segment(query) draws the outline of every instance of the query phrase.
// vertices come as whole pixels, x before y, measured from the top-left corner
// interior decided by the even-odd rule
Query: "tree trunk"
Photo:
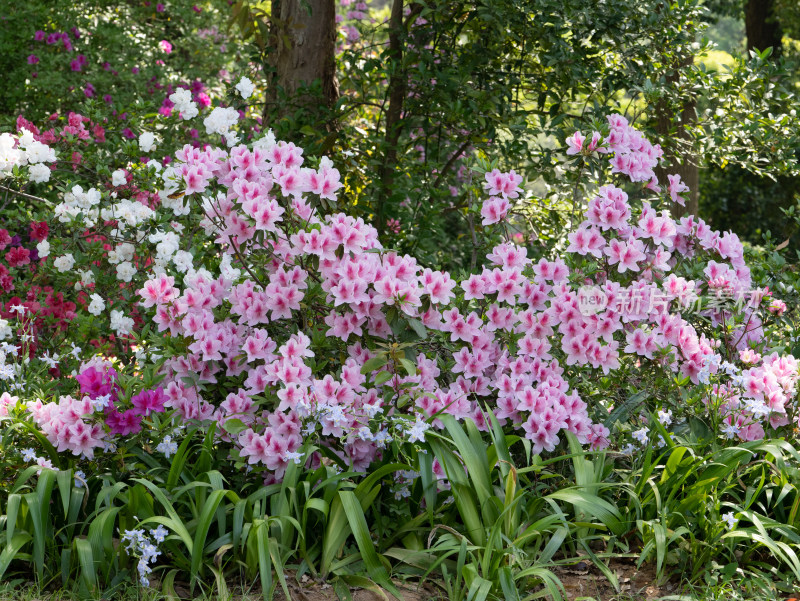
[[[281,118],[301,108],[317,113],[322,108],[330,109],[338,99],[338,85],[335,68],[335,49],[336,29],[334,0],[272,0],[272,23],[270,41],[272,49],[269,62],[273,70],[267,91],[267,100],[264,112],[264,121],[268,122],[273,118]],[[322,98],[305,89],[317,80],[321,82]]]
[[[748,51],[753,49],[761,51],[769,47],[773,48],[773,57],[777,57],[781,54],[782,46],[782,28],[774,13],[774,0],[747,0],[745,7],[745,23]]]
[[[386,126],[384,144],[384,158],[381,173],[380,191],[376,213],[376,226],[380,234],[383,229],[386,218],[386,205],[391,192],[397,160],[398,145],[402,127],[401,117],[407,88],[406,73],[402,67],[403,53],[403,20],[404,0],[393,0],[389,26],[389,57],[393,67],[390,77],[388,92],[388,106],[386,114]]]
[[[670,207],[673,217],[678,218],[686,214],[697,215],[699,211],[699,168],[696,154],[691,151],[687,126],[696,120],[696,99],[692,98],[684,102],[677,119],[677,124],[674,124],[675,116],[666,105],[666,101],[660,100],[656,105],[656,128],[660,141],[665,148],[664,158],[669,164],[668,168],[656,167],[655,173],[663,190],[668,186],[667,174],[678,174],[689,189],[689,193],[684,193],[685,207],[675,203]],[[678,82],[680,70],[693,62],[693,56],[689,55],[676,65],[674,70],[667,78],[667,82],[673,85]],[[677,138],[674,143],[666,144],[669,135]],[[686,149],[681,153],[681,145]]]

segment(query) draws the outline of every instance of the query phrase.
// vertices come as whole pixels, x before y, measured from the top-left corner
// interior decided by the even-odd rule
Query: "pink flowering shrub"
[[[697,415],[711,423],[717,435],[751,441],[795,422],[797,363],[792,357],[765,352],[764,327],[781,313],[781,304],[764,289],[755,289],[737,236],[718,233],[692,215],[675,221],[666,209],[682,190],[679,179],[672,178],[665,199],[653,172],[661,151],[618,115],[610,117],[607,131],[572,135],[568,147],[630,182],[628,191],[611,182],[598,187],[560,255],[534,260],[510,238],[491,249],[481,270],[460,278],[421,266],[416,259],[383,248],[373,227],[360,218],[322,210],[342,186],[340,174],[327,157],[309,167],[301,148],[268,135],[247,146],[236,144],[235,115],[215,108],[211,126],[226,139],[230,149],[185,145],[167,167],[148,172],[158,190],[132,199],[75,187],[55,209],[61,220],[111,228],[110,236],[136,230],[137,241],[107,246],[103,260],[116,265],[117,279],[136,283],[134,299],[155,333],[137,339],[136,369],[159,369],[161,381],[127,385],[121,394],[116,373],[105,362],[83,364],[76,374],[81,393],[49,403],[15,404],[15,416],[30,415],[55,449],[90,458],[132,436],[144,437],[168,454],[182,424],[215,425],[215,435],[235,463],[279,479],[290,462],[317,464],[320,448],[354,470],[366,470],[395,439],[420,443],[445,414],[488,428],[490,410],[501,424],[527,438],[534,453],[554,452],[568,431],[593,450],[627,442],[627,431],[642,444],[659,433],[635,426],[657,418],[664,427]],[[520,193],[521,176],[494,170],[485,174],[486,201],[475,210],[504,234],[511,203]],[[619,387],[654,383],[653,400],[619,422],[608,415],[619,396],[603,379]],[[125,336],[140,331],[133,319],[112,309],[111,328]],[[202,236],[181,251],[181,233],[191,228]],[[102,298],[93,300],[95,310],[106,311]],[[120,176],[115,192],[130,184]]]

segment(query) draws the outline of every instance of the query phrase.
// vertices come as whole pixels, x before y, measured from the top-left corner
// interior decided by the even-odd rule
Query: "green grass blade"
[[[217,509],[228,493],[224,490],[214,490],[206,501],[202,509],[197,523],[193,545],[191,552],[191,566],[190,575],[192,579],[196,579],[199,573],[200,567],[203,557],[206,540],[211,523],[215,516]],[[220,536],[224,535],[224,532],[219,532]]]
[[[6,546],[0,554],[0,578],[1,580],[11,562],[15,559],[17,554],[22,547],[32,539],[31,535],[25,531],[17,533],[7,542]]]
[[[91,592],[96,590],[98,581],[97,576],[95,563],[90,542],[86,539],[75,539],[74,544],[81,568],[81,577]]]
[[[391,582],[385,567],[381,562],[375,550],[375,546],[370,536],[365,516],[357,497],[352,491],[340,491],[339,496],[360,553],[371,579],[389,591],[398,599],[402,599],[399,592]]]

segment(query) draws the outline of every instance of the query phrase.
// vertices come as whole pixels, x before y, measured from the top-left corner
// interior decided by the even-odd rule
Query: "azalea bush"
[[[786,329],[787,305],[753,277],[736,234],[715,232],[696,216],[674,219],[668,210],[687,190],[677,175],[659,183],[654,172],[662,151],[618,114],[591,133],[575,132],[564,144],[594,194],[574,204],[574,228],[542,258],[534,260],[509,226],[523,194],[523,177],[484,162],[474,174],[483,192],[467,209],[487,234],[473,240],[474,272],[451,275],[383,246],[373,225],[339,210],[342,177],[332,157],[306,158],[303,149],[268,132],[242,144],[251,121],[232,105],[201,110],[186,87],[169,95],[176,111],[141,124],[130,143],[119,137],[99,141],[99,122],[74,113],[49,131],[20,118],[15,133],[0,135],[0,186],[25,200],[14,231],[0,231],[4,262],[0,357],[0,431],[5,449],[1,477],[30,504],[52,493],[54,470],[63,494],[97,499],[96,513],[68,522],[85,531],[106,512],[96,529],[119,527],[127,550],[107,571],[105,583],[134,574],[145,585],[154,565],[189,567],[193,580],[201,575],[211,516],[218,512],[218,541],[228,540],[267,584],[271,571],[251,546],[225,527],[223,516],[268,515],[264,499],[232,492],[259,489],[283,495],[301,479],[308,484],[307,503],[326,498],[325,536],[309,548],[299,541],[302,520],[274,497],[273,522],[252,523],[252,536],[275,537],[274,565],[300,558],[325,577],[351,531],[373,580],[386,581],[367,551],[352,497],[319,483],[341,480],[360,494],[363,511],[377,498],[372,487],[392,473],[390,493],[379,498],[413,525],[443,513],[477,545],[489,544],[478,532],[501,514],[477,512],[468,497],[499,475],[513,482],[498,460],[512,462],[509,445],[534,468],[563,454],[597,453],[601,483],[609,448],[626,468],[636,467],[636,448],[669,450],[690,431],[716,448],[792,434],[797,422],[797,360],[776,347],[769,335]],[[148,157],[170,134],[199,120],[217,145],[183,144],[163,163]],[[99,575],[86,566],[113,552],[96,535],[91,552],[76,546],[86,586],[96,586]],[[0,572],[29,545],[42,558],[45,543],[10,533]],[[596,510],[616,537],[625,532],[623,513]],[[211,502],[191,535],[173,504],[191,513]],[[179,481],[192,488],[210,486],[217,492],[187,505]],[[183,472],[189,449],[201,444],[202,470]],[[331,532],[336,498],[351,530]],[[73,144],[81,144],[92,168],[74,170]],[[121,490],[136,512],[122,512],[112,503]],[[248,80],[241,78],[235,93],[243,101],[253,92]],[[481,433],[494,442],[482,468]],[[546,487],[541,492],[568,504],[573,497]],[[40,579],[57,578],[40,561],[35,566]],[[592,508],[611,502],[592,492]],[[440,539],[438,547],[451,554],[453,540]],[[122,153],[103,151],[113,141],[121,144]],[[411,506],[392,505],[392,498],[414,500]],[[76,504],[62,500],[65,517]],[[540,519],[542,507],[525,510]],[[555,535],[548,525],[537,536]],[[76,345],[78,331],[89,344]]]
[[[120,3],[103,0],[82,0],[62,7],[47,2],[7,3],[2,17],[7,34],[3,41],[3,71],[9,75],[9,90],[3,95],[0,113],[5,121],[22,113],[29,119],[40,121],[55,111],[65,115],[68,111],[81,109],[86,101],[91,99],[108,108],[115,120],[125,122],[131,110],[141,109],[142,103],[155,103],[153,111],[168,111],[171,106],[167,97],[177,83],[191,85],[193,93],[203,102],[222,90],[230,79],[229,70],[241,53],[241,45],[227,35],[223,26],[230,4],[226,1],[170,2],[144,1]]]
[[[421,268],[414,259],[383,249],[369,224],[332,210],[341,175],[324,156],[315,168],[306,167],[301,149],[267,135],[248,148],[183,147],[168,168],[149,167],[148,175],[160,171],[157,191],[122,200],[117,191],[128,179],[116,170],[104,191],[74,187],[54,209],[59,221],[78,229],[94,228],[101,256],[78,256],[101,272],[113,265],[129,300],[136,294],[136,315],[159,335],[136,341],[163,359],[161,388],[122,396],[111,394],[117,384],[109,365],[82,366],[78,376],[106,382],[83,390],[62,408],[94,434],[66,444],[54,434],[73,422],[49,423],[49,404],[28,408],[55,446],[89,458],[108,443],[107,437],[139,433],[141,419],[170,408],[180,420],[217,421],[220,439],[231,444],[232,459],[280,476],[289,461],[319,461],[299,453],[303,437],[315,433],[345,465],[364,470],[390,439],[406,430],[417,440],[443,412],[485,427],[487,407],[502,421],[521,428],[537,453],[556,449],[561,431],[571,431],[584,445],[608,446],[611,402],[588,374],[613,374],[616,385],[651,380],[658,392],[644,411],[659,411],[666,426],[679,415],[681,385],[691,382],[706,396],[691,399],[689,415],[703,417],[721,434],[751,440],[764,436],[764,428],[792,424],[796,364],[793,358],[758,353],[764,346],[763,320],[786,309],[765,290],[754,290],[741,245],[734,234],[720,235],[692,216],[676,222],[652,203],[679,202],[686,186],[670,175],[665,202],[653,173],[660,151],[617,115],[603,132],[594,132],[588,141],[578,132],[567,141],[568,153],[609,164],[611,172],[632,181],[632,193],[653,195],[632,204],[625,190],[610,184],[599,187],[563,256],[533,262],[510,240],[493,248],[482,271],[457,281],[447,273]],[[504,226],[511,201],[519,195],[520,176],[495,170],[485,172],[486,201],[478,208],[484,225]],[[17,139],[6,134],[7,164],[27,165],[30,178],[55,154],[24,127]],[[88,313],[106,319],[117,337],[133,334],[135,319],[110,306],[115,296],[94,294],[83,299]],[[58,250],[50,249],[53,271],[73,277],[86,272],[64,240]],[[234,144],[237,113],[233,109],[213,109],[205,124]],[[5,258],[18,269],[27,250],[14,247]],[[200,230],[192,245],[181,250],[181,233]],[[189,119],[193,108],[188,96],[175,98]],[[5,307],[25,320],[25,303]],[[149,151],[154,141],[142,133],[140,150]],[[129,231],[132,241],[107,245]],[[635,438],[644,443],[647,430],[638,429]]]

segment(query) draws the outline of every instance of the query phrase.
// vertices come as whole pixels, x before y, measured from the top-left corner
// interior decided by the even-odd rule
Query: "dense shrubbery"
[[[76,507],[71,528],[112,528],[117,514],[144,583],[161,552],[179,567],[184,560],[198,577],[205,552],[193,548],[184,520],[148,473],[165,470],[171,458],[181,467],[199,429],[206,430],[203,466],[212,489],[207,518],[229,501],[235,530],[219,530],[220,541],[235,536],[236,509],[245,498],[230,492],[273,482],[275,494],[304,477],[311,486],[327,471],[373,485],[392,471],[397,498],[413,495],[420,510],[446,511],[451,487],[458,515],[473,543],[486,544],[491,515],[473,508],[463,468],[475,484],[508,471],[481,460],[480,431],[493,433],[496,462],[503,446],[520,439],[530,458],[583,443],[598,451],[614,441],[628,455],[639,445],[673,452],[684,430],[711,450],[795,428],[796,360],[773,352],[769,333],[779,331],[786,305],[753,281],[737,236],[715,232],[693,216],[675,221],[666,210],[686,189],[675,176],[661,190],[653,173],[660,151],[618,115],[589,138],[577,133],[566,141],[567,153],[592,164],[593,171],[628,180],[628,192],[612,183],[600,186],[561,251],[533,263],[511,238],[492,247],[481,270],[460,278],[421,267],[416,260],[383,248],[370,224],[334,211],[341,177],[327,157],[308,168],[302,149],[267,135],[249,146],[237,145],[238,111],[217,107],[204,116],[206,131],[223,135],[230,148],[183,146],[167,167],[135,156],[153,150],[158,138],[141,130],[129,164],[99,164],[97,188],[68,184],[50,219],[34,212],[25,241],[4,234],[7,297],[3,317],[4,444],[20,451],[5,454],[6,469],[32,462],[12,488],[20,491],[39,472],[37,492],[12,496],[31,510],[36,495],[51,493],[54,480],[42,480],[42,470],[58,469],[60,490],[69,496],[99,495],[107,510],[89,515]],[[93,122],[73,113],[62,131],[42,131],[21,119],[17,136],[3,134],[4,184],[15,185],[29,179],[52,184],[41,166],[63,160],[46,141],[69,157],[73,138],[88,140]],[[331,532],[307,558],[280,510],[263,526],[276,535],[273,562],[302,562],[325,575],[345,538]],[[493,169],[484,172],[484,201],[470,209],[503,239],[511,200],[519,194],[520,176]],[[128,563],[119,557],[99,571],[94,562],[110,552],[96,534],[92,543],[75,546],[84,585],[112,584]],[[97,356],[53,344],[68,326],[96,332]],[[337,494],[372,578],[389,585],[360,542],[354,498],[341,489]],[[10,559],[31,543],[37,575],[49,579],[37,533],[7,536]],[[129,487],[137,513],[124,518],[107,494],[115,481]],[[589,514],[608,503],[594,492],[578,501],[557,488],[548,493]],[[550,572],[529,572],[512,562],[512,580],[530,575],[555,587]],[[142,508],[136,496],[153,494],[169,517]],[[261,542],[237,544],[234,556],[264,553]],[[614,508],[606,525],[619,536],[626,518]],[[183,477],[174,467],[164,472],[168,491]],[[132,515],[167,530],[136,530]],[[191,99],[176,95],[183,117],[192,117]],[[73,289],[75,303],[52,293]],[[74,375],[47,381],[46,372]],[[168,545],[158,553],[151,537]],[[208,536],[210,521],[195,536]]]
[[[446,167],[424,158],[434,136],[428,130],[415,173],[449,190],[469,231],[450,272],[440,270],[443,237],[419,244],[404,236],[392,205],[371,223],[357,181],[375,167],[341,138],[324,157],[261,131],[252,81],[238,74],[226,89],[224,75],[197,83],[209,65],[186,62],[210,11],[157,5],[101,9],[141,11],[142,27],[176,34],[151,37],[140,49],[156,77],[145,96],[132,79],[109,101],[49,115],[54,99],[35,97],[0,140],[0,481],[0,576],[15,583],[33,576],[39,585],[69,587],[88,597],[133,582],[175,595],[177,582],[226,594],[228,583],[260,584],[265,597],[286,586],[286,569],[332,581],[342,597],[350,586],[382,586],[394,592],[392,577],[435,578],[448,598],[517,598],[537,587],[558,598],[557,567],[587,558],[614,581],[602,558],[628,554],[653,563],[661,579],[673,565],[694,584],[713,586],[735,577],[751,589],[772,590],[799,578],[796,474],[798,275],[773,243],[753,250],[694,216],[672,217],[688,191],[678,175],[657,180],[663,150],[618,113],[548,150],[573,192],[559,201],[564,232],[551,231],[533,248],[524,227],[529,181],[499,161],[467,156],[442,137]],[[67,74],[103,93],[106,73],[83,30],[62,35],[77,16],[61,17],[31,36],[42,70],[75,55],[77,69]],[[346,14],[348,52],[355,52],[366,17],[358,5]],[[437,203],[406,208],[427,216],[443,206]],[[404,254],[389,246],[394,240],[420,255]]]

